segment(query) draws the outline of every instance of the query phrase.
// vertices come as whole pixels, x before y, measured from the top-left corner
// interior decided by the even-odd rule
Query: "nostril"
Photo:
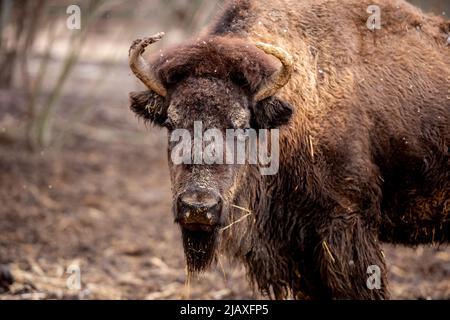
[[[177,205],[177,209],[180,219],[186,223],[198,223],[213,224],[217,223],[220,217],[221,205],[221,198],[213,192],[205,190],[190,190],[181,194],[178,198]]]

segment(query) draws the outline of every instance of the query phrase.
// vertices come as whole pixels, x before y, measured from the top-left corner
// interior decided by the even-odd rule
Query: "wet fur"
[[[448,243],[450,238],[450,101],[448,97],[450,86],[450,49],[446,44],[450,22],[438,17],[429,16],[403,1],[306,1],[256,1],[230,1],[211,27],[208,35],[200,41],[169,50],[164,58],[154,60],[155,69],[169,90],[186,77],[214,77],[231,80],[236,90],[251,97],[275,68],[276,61],[259,53],[252,43],[261,41],[281,46],[295,57],[295,72],[290,82],[274,98],[270,98],[258,105],[251,105],[253,126],[287,125],[282,127],[280,140],[280,172],[274,176],[261,176],[257,168],[249,166],[235,190],[233,203],[251,210],[253,214],[222,234],[222,248],[245,264],[252,284],[258,290],[274,298],[339,299],[383,299],[389,297],[386,268],[379,241],[412,245],[427,243]],[[382,29],[372,32],[366,28],[366,8],[372,4],[379,4],[382,14]],[[372,291],[366,287],[367,269],[369,265],[378,265],[382,271],[382,289]],[[229,223],[244,215],[240,209],[230,209]],[[278,116],[282,118],[293,111],[291,120],[274,123]]]

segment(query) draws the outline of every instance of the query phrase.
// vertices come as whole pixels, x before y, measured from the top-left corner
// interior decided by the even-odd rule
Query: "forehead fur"
[[[189,44],[170,49],[152,63],[163,84],[168,88],[188,77],[215,77],[220,79],[229,80],[253,92],[257,90],[263,81],[271,75],[276,70],[276,66],[269,56],[250,43],[242,40],[223,37],[208,37]]]

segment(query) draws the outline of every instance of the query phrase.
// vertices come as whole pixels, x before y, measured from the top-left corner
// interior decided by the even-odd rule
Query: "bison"
[[[181,231],[188,270],[191,275],[204,270],[214,261],[221,250],[244,264],[253,289],[272,298],[321,299],[385,299],[390,297],[381,242],[410,245],[447,243],[450,239],[450,48],[447,44],[450,33],[450,22],[441,17],[428,15],[402,0],[236,0],[229,1],[217,18],[199,38],[167,50],[146,60],[141,55],[148,45],[161,39],[162,34],[135,41],[129,51],[130,66],[135,75],[148,87],[147,91],[130,93],[131,109],[146,120],[171,132],[179,128],[193,132],[194,122],[201,121],[205,129],[279,129],[279,171],[273,175],[262,175],[257,164],[174,164],[170,155],[175,145],[171,139],[168,144],[169,166],[173,196],[173,213]],[[376,5],[381,15],[380,25],[370,28],[370,5]],[[379,270],[379,285],[370,285],[367,278]]]

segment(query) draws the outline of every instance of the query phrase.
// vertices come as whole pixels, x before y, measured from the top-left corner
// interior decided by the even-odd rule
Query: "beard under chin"
[[[214,259],[218,240],[218,234],[217,230],[209,232],[199,231],[193,231],[181,228],[182,233],[183,245],[186,258],[187,268],[189,274],[202,272],[209,267]]]

